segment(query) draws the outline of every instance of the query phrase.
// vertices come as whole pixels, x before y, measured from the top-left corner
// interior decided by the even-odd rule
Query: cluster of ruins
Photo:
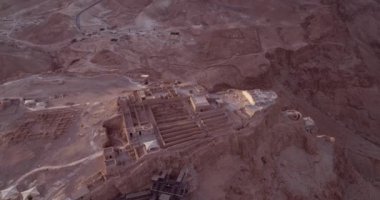
[[[130,166],[145,155],[154,153],[165,149],[180,148],[194,144],[204,139],[227,134],[233,132],[240,120],[246,120],[252,117],[254,112],[258,112],[274,103],[277,97],[276,93],[270,91],[254,90],[250,91],[230,90],[214,94],[209,94],[202,86],[185,83],[161,83],[159,84],[151,84],[144,89],[133,91],[124,96],[117,99],[117,105],[118,111],[111,119],[104,121],[103,125],[107,141],[103,146],[104,164],[104,169],[88,179],[85,183],[80,196],[77,194],[75,199],[88,196],[92,190],[106,181],[114,177],[119,177],[131,170]]]
[[[132,91],[116,99],[117,112],[109,119],[103,122],[103,128],[106,141],[103,146],[103,154],[104,164],[103,169],[84,180],[79,188],[69,197],[74,200],[81,199],[91,199],[92,192],[109,180],[122,176],[133,170],[139,160],[146,155],[158,153],[163,150],[168,151],[187,147],[209,139],[230,134],[237,130],[256,113],[274,104],[278,96],[274,91],[252,90],[237,90],[233,89],[216,93],[208,93],[202,86],[189,83],[150,83],[146,80],[143,81],[147,83],[143,89]],[[26,108],[21,117],[17,121],[17,127],[0,137],[0,143],[15,143],[26,140],[46,138],[55,138],[65,133],[79,112],[75,106],[65,107],[32,109],[37,105],[36,101],[10,98],[1,100],[0,106],[2,110],[7,109],[13,112],[21,108]],[[146,199],[182,199],[187,190],[187,185],[181,181],[187,172],[182,169],[177,180],[172,180],[171,171],[164,171],[158,176],[153,177],[152,188],[147,191],[126,195],[125,199],[131,199],[135,196],[150,197]],[[309,117],[303,117],[301,113],[295,110],[285,110],[284,114],[291,120],[304,122],[306,132],[311,133],[315,130],[314,121]]]
[[[164,170],[157,174],[153,176],[151,180],[152,184],[149,190],[145,190],[140,192],[126,194],[121,197],[126,200],[179,200],[183,199],[188,192],[189,185],[185,179],[187,174],[187,168],[182,168],[178,174],[174,173],[172,169]]]
[[[120,97],[117,102],[119,112],[111,119],[104,122],[104,126],[108,139],[104,147],[105,169],[105,174],[108,176],[118,175],[123,173],[124,166],[148,153],[186,143],[195,140],[211,136],[214,131],[224,129],[231,127],[231,122],[228,117],[227,111],[213,99],[207,97],[204,89],[198,86],[184,85],[177,84],[173,85],[169,84],[162,84],[141,90],[134,91],[125,97]]]
[[[303,117],[302,113],[296,110],[285,110],[284,113],[284,115],[288,117],[290,119],[294,121],[303,121],[304,125],[305,131],[310,134],[315,133],[317,132],[317,128],[315,123],[313,119],[309,116]]]
[[[26,99],[19,97],[10,97],[8,98],[4,98],[0,99],[0,111],[2,111],[11,107],[16,108],[17,108],[20,106],[22,106],[27,109],[32,111],[41,110],[47,108],[48,105],[46,101],[33,99]]]
[[[55,109],[57,110],[43,111],[37,111],[24,114],[26,115],[20,120],[21,124],[14,130],[4,134],[0,138],[0,143],[16,143],[21,142],[27,140],[31,140],[45,138],[49,138],[53,139],[63,134],[71,123],[76,113],[75,110],[67,109]]]
[[[23,115],[12,123],[12,129],[4,134],[0,135],[0,144],[7,143],[17,143],[28,140],[33,140],[46,138],[50,139],[54,139],[65,133],[72,124],[75,117],[77,117],[78,109],[73,107],[46,108],[46,103],[42,102],[37,102],[34,100],[25,100],[21,98],[5,98],[0,101],[0,110],[7,110],[6,114],[14,114],[18,112]]]

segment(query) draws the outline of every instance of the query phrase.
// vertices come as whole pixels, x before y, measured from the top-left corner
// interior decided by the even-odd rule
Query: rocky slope
[[[336,143],[335,138],[327,136],[321,137],[305,133],[303,122],[299,121],[294,121],[284,116],[279,106],[275,106],[269,110],[256,116],[255,120],[261,121],[258,126],[227,137],[223,137],[183,149],[179,149],[156,156],[146,156],[138,163],[139,167],[127,174],[121,179],[112,180],[98,191],[98,195],[95,195],[95,199],[105,199],[104,193],[117,195],[115,191],[124,192],[135,192],[148,186],[150,176],[158,171],[169,168],[176,170],[183,166],[188,166],[190,170],[191,199],[308,199],[375,199],[380,193],[377,187],[368,182],[355,168],[350,160],[352,155],[347,154],[347,150]],[[319,134],[328,134],[323,129]],[[112,200],[112,195],[107,197]]]
[[[0,81],[15,79],[21,76],[52,71],[57,75],[63,71],[84,75],[114,73],[125,75],[144,73],[153,74],[155,78],[189,80],[199,83],[214,91],[229,88],[265,88],[274,90],[282,97],[278,107],[297,109],[314,118],[320,130],[318,135],[323,138],[335,137],[333,142],[304,134],[300,124],[294,124],[281,117],[280,108],[270,111],[260,128],[238,136],[215,142],[212,146],[200,146],[197,152],[183,153],[189,160],[179,159],[180,155],[162,158],[162,167],[176,160],[189,163],[194,162],[195,174],[199,173],[194,199],[249,199],[375,199],[379,196],[380,166],[380,106],[379,78],[380,74],[380,0],[289,0],[277,1],[211,0],[207,1],[163,0],[125,1],[117,0],[103,1],[87,9],[94,2],[86,0],[75,1],[69,0],[57,2],[38,0],[28,1],[5,1],[0,4],[0,66]],[[209,159],[214,160],[215,165],[204,164]],[[148,181],[151,173],[144,173]],[[153,169],[141,168],[148,171]]]

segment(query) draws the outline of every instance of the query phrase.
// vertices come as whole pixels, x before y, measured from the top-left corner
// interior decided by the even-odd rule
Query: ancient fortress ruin
[[[74,195],[74,199],[90,198],[92,191],[96,191],[96,188],[104,184],[109,180],[117,179],[124,176],[140,166],[136,164],[144,165],[144,161],[139,161],[145,156],[150,155],[159,157],[160,152],[169,152],[178,149],[191,147],[216,137],[227,137],[247,125],[254,114],[274,104],[278,96],[274,91],[252,90],[229,90],[212,94],[207,92],[202,86],[189,83],[156,83],[148,86],[143,89],[133,91],[117,99],[117,112],[111,119],[104,121],[103,125],[107,140],[103,147],[104,169],[86,180],[84,187]],[[161,198],[154,188],[158,180],[167,181],[166,176],[172,170],[160,172],[159,178],[152,177],[152,189],[127,195],[126,199],[136,199],[153,196],[152,199],[182,199],[184,189],[172,189],[185,186],[180,186],[185,179],[187,167],[183,165],[181,170],[177,169],[178,178],[175,183],[170,186],[169,192],[163,193]],[[180,196],[177,191],[182,191]]]
[[[175,166],[161,167],[151,179],[150,188],[142,191],[130,190],[129,184],[133,184],[135,172],[140,170],[149,169],[154,159],[158,159],[162,156],[189,150],[210,143],[218,138],[228,138],[250,125],[256,114],[275,104],[278,97],[275,92],[257,89],[253,90],[241,90],[231,89],[214,93],[208,93],[202,86],[191,83],[169,82],[152,82],[137,90],[128,91],[114,100],[116,111],[110,118],[102,122],[102,134],[105,138],[102,148],[102,166],[100,171],[85,178],[68,197],[73,200],[99,198],[99,192],[104,194],[104,188],[117,186],[119,191],[131,191],[122,193],[122,199],[184,199],[191,188],[191,166],[183,163]],[[74,125],[82,108],[77,105],[72,105],[49,107],[48,103],[40,100],[16,98],[6,98],[1,100],[1,109],[14,113],[21,112],[22,116],[15,123],[17,128],[1,136],[0,141],[5,144],[17,144],[22,141],[56,139],[65,135]],[[285,110],[283,115],[294,121],[304,120],[305,132],[312,133],[315,129],[314,121],[309,117],[303,117],[301,113],[295,110]],[[10,187],[3,191],[4,195],[20,195],[16,187],[20,179]],[[127,185],[123,184],[127,179],[131,181]]]

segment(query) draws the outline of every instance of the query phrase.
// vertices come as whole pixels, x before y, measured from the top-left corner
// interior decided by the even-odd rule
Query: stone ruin
[[[185,198],[188,192],[189,185],[186,180],[187,172],[187,168],[182,168],[176,176],[172,169],[162,171],[158,174],[154,175],[151,180],[152,182],[150,189],[135,193],[126,194],[125,197],[123,194],[123,199],[128,200],[137,200],[135,199],[144,200],[180,200]]]
[[[27,140],[33,140],[47,138],[53,139],[58,137],[66,132],[68,128],[72,125],[74,119],[77,115],[77,110],[69,108],[64,108],[60,109],[54,109],[34,111],[27,112],[19,119],[13,123],[17,124],[17,128],[6,133],[0,136],[0,143],[18,143]]]
[[[125,96],[118,98],[117,103],[118,112],[111,118],[103,123],[104,130],[107,140],[103,147],[104,169],[87,180],[85,185],[89,193],[108,180],[122,176],[133,169],[136,162],[146,155],[163,150],[169,150],[187,147],[203,141],[233,132],[237,119],[235,118],[249,118],[252,116],[246,115],[238,115],[236,113],[253,104],[248,105],[249,99],[245,96],[243,91],[234,91],[239,94],[239,98],[228,96],[228,92],[221,94],[208,94],[205,89],[198,85],[186,84],[178,84],[165,83],[153,86],[131,92]],[[261,107],[262,110],[274,103],[277,96],[274,92],[264,92],[250,91],[250,98],[255,99]],[[177,199],[177,197],[166,197],[164,195],[159,199]],[[154,191],[160,193],[160,189],[152,189],[151,192]],[[231,102],[236,105],[234,107]]]

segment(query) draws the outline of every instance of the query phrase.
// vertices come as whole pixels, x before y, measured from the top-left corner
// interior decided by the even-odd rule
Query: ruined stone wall
[[[223,137],[212,139],[185,147],[162,152],[158,155],[148,155],[139,160],[135,165],[128,169],[124,175],[118,179],[114,179],[108,184],[114,184],[118,191],[125,193],[136,192],[149,187],[152,175],[169,168],[179,169],[183,166],[190,166],[198,173],[211,166],[219,160],[229,155],[237,156],[249,166],[248,173],[251,178],[246,178],[249,184],[253,184],[256,191],[254,195],[258,199],[306,199],[311,196],[315,199],[342,199],[344,195],[344,189],[350,181],[355,184],[353,189],[360,189],[365,184],[344,154],[342,148],[337,146],[331,141],[317,137],[306,132],[303,123],[291,120],[282,114],[278,105],[262,113],[255,119],[261,121],[256,127],[251,127],[243,130],[238,133],[231,133]],[[238,194],[241,198],[250,197],[243,193],[232,194],[229,198],[234,199]],[[238,185],[238,180],[234,179],[225,184]],[[199,183],[195,181],[191,188],[197,188]],[[226,191],[226,195],[230,193],[235,191]],[[101,199],[96,197],[93,199]]]

